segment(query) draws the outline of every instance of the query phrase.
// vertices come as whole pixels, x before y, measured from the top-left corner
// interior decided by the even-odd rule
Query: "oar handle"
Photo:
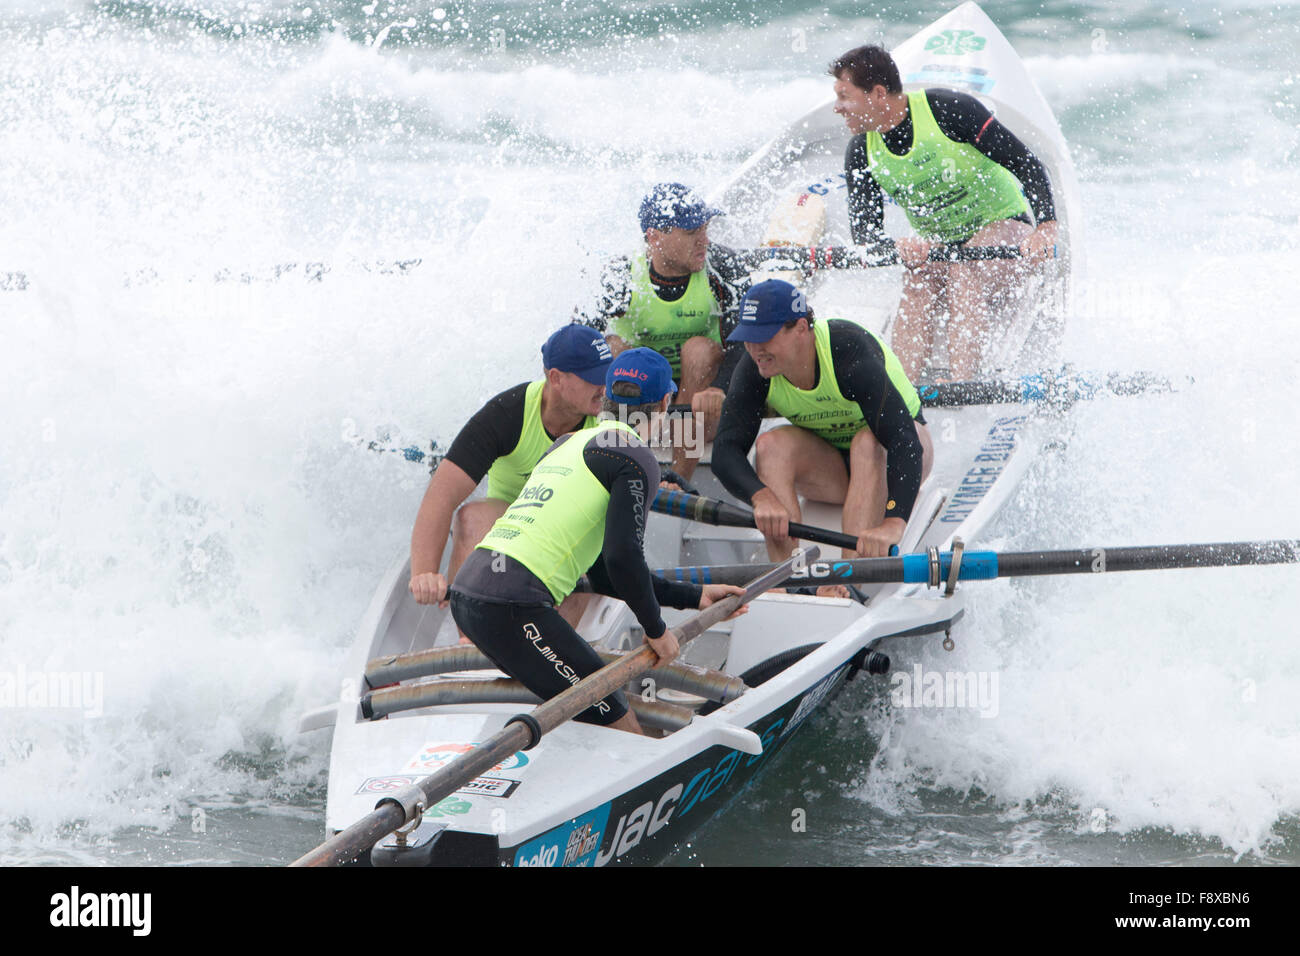
[[[652,510],[660,513],[720,526],[756,528],[753,512],[737,505],[707,497],[668,489],[659,489],[652,505]],[[789,537],[856,551],[858,543],[856,536],[795,522],[789,522]]]

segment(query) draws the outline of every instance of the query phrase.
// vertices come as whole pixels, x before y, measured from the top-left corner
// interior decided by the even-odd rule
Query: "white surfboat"
[[[688,691],[653,688],[668,711],[642,719],[669,730],[659,739],[569,722],[425,812],[403,850],[390,837],[375,850],[373,863],[402,865],[597,865],[653,862],[662,858],[754,778],[815,710],[880,648],[898,654],[899,642],[947,633],[964,614],[965,590],[948,595],[919,584],[864,586],[861,601],[768,593],[752,603],[749,614],[709,630],[686,649],[681,662],[716,673]],[[347,661],[345,687],[339,703],[313,721],[334,726],[326,821],[332,835],[372,812],[378,799],[413,783],[499,731],[527,703],[483,701],[511,696],[498,682],[503,675],[464,662],[449,613],[415,604],[407,589],[410,565],[404,556],[381,583]],[[1009,369],[1052,350],[1071,269],[1076,197],[1072,169],[1058,127],[1010,46],[978,7],[968,2],[895,50],[907,87],[945,85],[979,94],[1049,167],[1061,218],[1062,249],[1045,276],[1021,342],[1001,359]],[[977,543],[1041,447],[1033,414],[1013,406],[927,410],[936,445],[936,467],[922,490],[901,546],[904,553],[951,547],[954,536]],[[714,197],[727,209],[731,242],[752,244],[761,233],[772,196],[822,186],[830,205],[828,242],[847,243],[847,223],[842,206],[842,163],[847,134],[828,104],[812,112],[762,150]],[[651,568],[764,561],[759,533],[656,516],[648,522],[646,551]],[[897,298],[897,270],[823,274],[812,293],[819,315],[847,317],[883,329]],[[634,618],[622,603],[601,597],[588,608],[579,631],[599,649],[617,653],[640,644]],[[366,665],[421,654],[449,659],[453,672],[416,677],[371,668],[373,683],[401,682],[370,694]],[[810,505],[804,523],[839,528],[834,508]],[[705,463],[694,476],[703,494],[724,496]],[[669,626],[689,614],[664,609]]]

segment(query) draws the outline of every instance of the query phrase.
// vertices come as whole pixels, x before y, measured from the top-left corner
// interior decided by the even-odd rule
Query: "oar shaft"
[[[1092,379],[1066,372],[1025,375],[1012,381],[966,381],[918,386],[918,391],[922,404],[927,407],[953,407],[975,405],[1042,403],[1052,405],[1067,405],[1076,401],[1091,399],[1099,394],[1122,396],[1174,391],[1176,385],[1170,380],[1150,373],[1140,372],[1127,375],[1111,374],[1102,379]]]
[[[1124,572],[1131,571],[1287,564],[1300,562],[1300,540],[1271,540],[1254,542],[1235,542],[1021,552],[964,551],[958,581],[987,580],[1011,577]],[[809,561],[805,567],[789,575],[781,584],[840,583],[866,584],[947,582],[954,553],[941,551],[934,559],[928,553],[886,558],[870,558],[823,562]],[[725,565],[656,569],[652,573],[669,580],[699,584],[731,584],[769,565]]]

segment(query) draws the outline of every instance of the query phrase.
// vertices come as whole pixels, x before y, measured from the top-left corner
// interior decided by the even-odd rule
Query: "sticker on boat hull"
[[[456,791],[461,794],[507,798],[520,786],[520,780],[490,776],[483,776],[470,781]],[[401,774],[367,778],[355,792],[358,795],[369,794],[387,794],[415,784],[426,775],[416,774]]]
[[[542,836],[519,847],[512,860],[515,866],[543,866],[552,867],[575,866],[589,866],[593,864],[608,821],[611,804],[607,803],[548,832]]]
[[[906,74],[903,78],[904,83],[923,87],[936,86],[965,89],[975,93],[988,94],[996,85],[996,81],[985,69],[942,64],[926,64],[921,69]]]
[[[417,773],[428,775],[479,746],[479,742],[443,742],[427,744],[401,768],[404,773]],[[522,751],[516,753],[490,768],[490,772],[519,771],[529,763],[529,757]]]

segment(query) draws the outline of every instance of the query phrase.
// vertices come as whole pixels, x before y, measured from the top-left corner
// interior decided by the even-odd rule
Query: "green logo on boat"
[[[958,56],[979,51],[985,47],[987,41],[984,37],[976,35],[973,30],[944,30],[938,35],[932,37],[925,42],[924,51],[939,55],[947,55]]]
[[[437,817],[453,815],[462,815],[468,813],[473,808],[468,801],[453,796],[445,799],[434,807],[426,811],[427,816]]]

